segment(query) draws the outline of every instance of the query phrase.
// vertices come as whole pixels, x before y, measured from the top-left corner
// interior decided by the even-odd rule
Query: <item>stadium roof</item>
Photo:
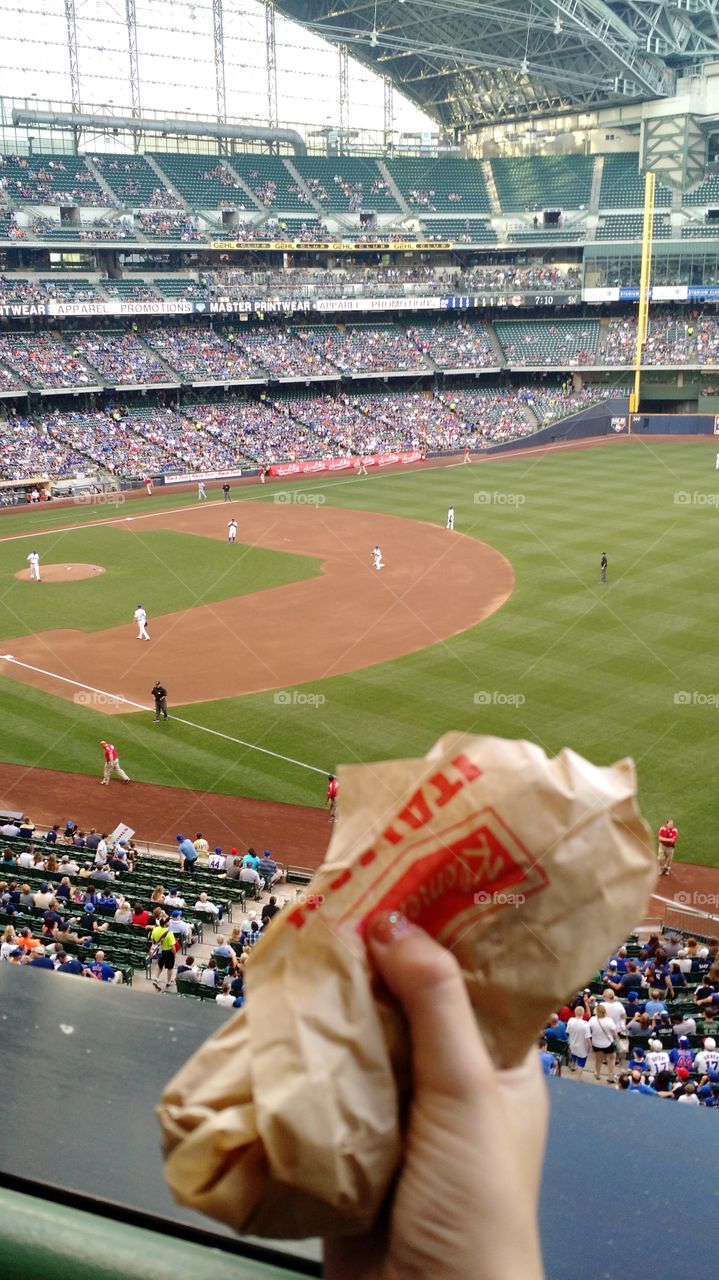
[[[374,71],[391,79],[395,86],[442,125],[470,130],[489,124],[569,111],[586,111],[633,100],[663,97],[673,94],[677,69],[719,59],[719,0],[276,0],[276,9],[332,42],[347,45],[352,55]]]

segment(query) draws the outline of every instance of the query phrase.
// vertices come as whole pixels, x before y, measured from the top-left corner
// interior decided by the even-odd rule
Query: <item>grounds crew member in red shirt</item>
[[[108,785],[111,776],[114,772],[120,778],[123,783],[129,783],[130,779],[120,765],[117,751],[114,745],[103,740],[99,743],[103,747],[105,759],[103,778],[100,785]]]
[[[658,848],[657,852],[659,875],[669,874],[678,835],[677,829],[674,825],[671,818],[658,831]]]
[[[337,811],[338,783],[334,775],[328,775],[328,781],[326,802],[329,808],[329,822],[335,822]]]

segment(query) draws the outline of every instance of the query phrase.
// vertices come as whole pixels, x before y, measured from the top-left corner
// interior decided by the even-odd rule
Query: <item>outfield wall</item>
[[[631,435],[636,436],[649,435],[696,436],[719,437],[719,417],[711,414],[642,414],[629,416],[629,402],[625,397],[601,402],[584,411],[542,428],[531,435],[492,446],[489,451],[492,455],[561,442],[616,434],[620,436],[627,434],[627,424],[631,423]],[[622,419],[625,425],[619,426]]]

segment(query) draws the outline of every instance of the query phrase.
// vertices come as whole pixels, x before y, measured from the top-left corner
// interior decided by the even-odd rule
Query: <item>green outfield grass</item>
[[[642,808],[653,827],[671,815],[680,827],[680,857],[719,866],[712,834],[712,753],[719,726],[719,678],[712,667],[719,635],[719,482],[713,441],[683,445],[642,441],[560,454],[508,457],[487,465],[384,474],[364,480],[316,477],[291,488],[322,494],[328,503],[444,523],[448,503],[455,505],[458,530],[496,545],[514,564],[517,588],[502,609],[480,626],[416,655],[301,689],[324,697],[322,706],[276,704],[273,692],[174,710],[187,719],[320,767],[422,753],[447,728],[530,738],[552,754],[567,744],[600,764],[628,754],[638,762]],[[309,804],[322,804],[325,787],[321,776],[174,722],[156,727],[142,716],[128,715],[111,720],[124,763],[136,779]],[[3,679],[0,758],[82,772],[97,772],[97,740],[107,729],[106,717]],[[599,555],[605,549],[609,558],[609,582],[599,585]],[[239,492],[240,500],[273,500],[256,487]],[[161,497],[132,504],[133,515],[160,505]],[[53,524],[78,522],[74,511],[53,513]],[[0,520],[0,534],[12,532],[14,516]],[[98,580],[61,589],[95,591]],[[23,563],[29,544],[11,543]],[[88,550],[71,558],[106,561]],[[69,536],[96,540],[97,529]],[[7,548],[0,543],[0,566],[6,566]],[[388,564],[392,547],[382,545]]]

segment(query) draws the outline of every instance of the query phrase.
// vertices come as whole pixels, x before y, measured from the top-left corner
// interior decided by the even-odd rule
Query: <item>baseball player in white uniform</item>
[[[449,530],[454,530],[454,509],[451,505],[448,510],[446,528]]]
[[[238,528],[236,520],[232,519],[228,524],[228,542],[233,543],[236,541],[237,529]]]
[[[204,481],[200,480],[198,483],[198,500],[206,500],[207,498]]]
[[[375,570],[380,570],[385,567],[383,563],[381,550],[378,544],[373,547],[373,561]]]
[[[137,638],[141,640],[151,640],[146,627],[147,615],[142,605],[139,603],[134,613],[134,617],[138,626],[138,634]]]
[[[26,557],[30,566],[30,581],[41,581],[40,570],[40,560],[39,553],[33,551]]]

